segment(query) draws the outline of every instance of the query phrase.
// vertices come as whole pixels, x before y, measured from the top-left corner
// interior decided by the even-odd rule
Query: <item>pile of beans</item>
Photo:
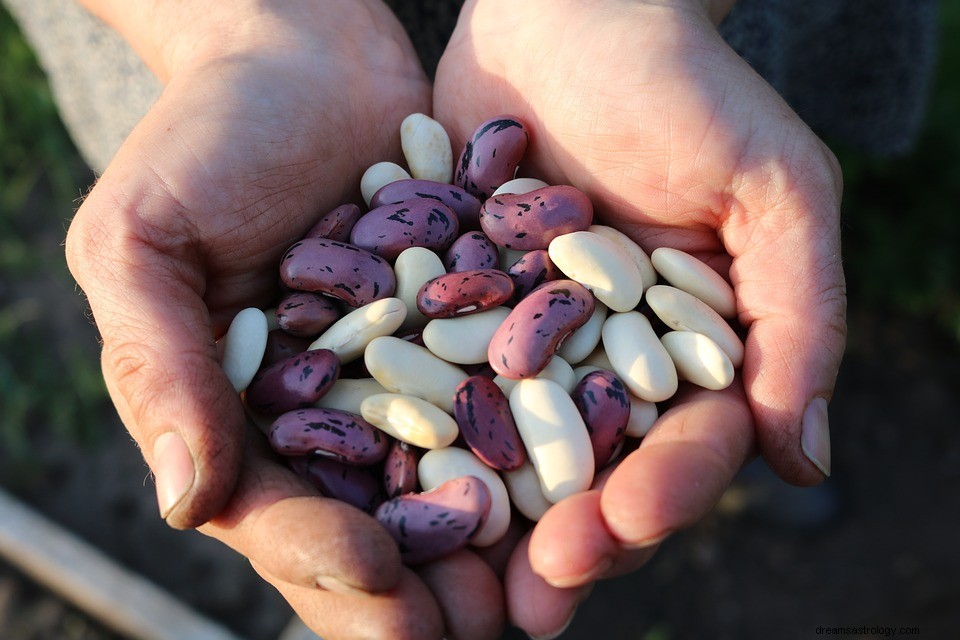
[[[680,379],[712,390],[728,387],[743,359],[743,344],[729,321],[735,317],[734,292],[724,278],[693,256],[664,246],[649,256],[621,231],[595,223],[592,202],[578,188],[516,177],[530,136],[519,119],[502,115],[480,125],[454,165],[448,136],[440,124],[421,113],[405,119],[399,134],[408,170],[387,161],[368,168],[359,185],[368,210],[346,203],[323,216],[283,257],[278,270],[284,291],[275,309],[240,311],[219,343],[222,366],[273,449],[325,496],[339,499],[370,513],[394,536],[406,564],[428,562],[469,544],[482,547],[499,541],[516,515],[535,521],[555,502],[590,488],[599,472],[618,461],[627,443],[642,438],[658,418],[658,406],[676,393]]]

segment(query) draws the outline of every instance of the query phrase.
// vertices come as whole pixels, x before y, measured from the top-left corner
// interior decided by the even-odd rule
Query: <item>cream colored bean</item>
[[[444,265],[437,253],[423,247],[411,247],[401,252],[394,263],[394,269],[396,277],[396,285],[395,296],[403,300],[407,308],[406,317],[400,329],[420,328],[427,324],[429,319],[419,311],[416,301],[420,288],[428,281],[447,272]]]
[[[401,179],[411,179],[410,174],[406,170],[395,163],[384,161],[375,164],[369,167],[362,176],[360,184],[361,194],[366,204],[369,206],[373,196],[381,187]]]
[[[624,432],[627,437],[638,438],[642,438],[649,432],[656,422],[659,417],[659,412],[655,403],[643,400],[628,392],[628,400],[630,404],[630,415]]]
[[[588,231],[598,234],[615,242],[628,254],[636,265],[642,276],[644,290],[657,282],[657,274],[651,261],[646,252],[628,236],[615,228],[604,225],[590,225]]]
[[[536,471],[529,459],[525,463],[515,470],[502,472],[502,477],[511,500],[519,512],[531,521],[537,522],[552,505],[545,497]]]
[[[340,378],[326,394],[313,404],[317,407],[335,409],[359,415],[362,401],[369,396],[389,392],[378,382],[372,378],[360,378],[356,379]]]
[[[644,289],[642,275],[628,253],[613,240],[589,231],[578,231],[556,237],[549,243],[548,252],[551,260],[567,277],[582,284],[593,293],[595,298],[614,311],[624,312],[634,309],[639,303]]]
[[[449,184],[453,176],[453,162],[451,145],[447,132],[440,123],[421,113],[415,113],[407,116],[401,124],[400,131],[401,147],[411,176],[416,179],[427,180]]]
[[[563,387],[550,380],[539,378],[520,380],[510,395],[510,406],[519,432],[529,458],[537,472],[545,498],[549,501],[555,503],[571,495],[588,489],[593,479],[595,469],[591,442],[585,425],[573,401]]]
[[[361,402],[360,415],[368,422],[395,438],[412,445],[428,449],[447,447],[454,442],[459,432],[456,421],[441,409],[426,400],[412,396],[394,393],[370,395]]]
[[[219,342],[220,362],[222,369],[235,390],[239,393],[246,389],[261,365],[266,348],[268,332],[268,321],[264,312],[253,307],[241,310],[233,319],[226,333]]]
[[[572,367],[566,360],[558,355],[554,355],[543,370],[534,377],[551,380],[560,385],[568,394],[572,392],[577,382],[576,376]],[[497,374],[494,380],[508,398],[519,381],[519,380],[507,378]]]
[[[349,313],[333,324],[310,345],[308,350],[329,349],[337,355],[341,363],[348,363],[362,356],[369,342],[377,337],[390,335],[398,329],[406,316],[407,308],[403,301],[398,298],[384,298],[365,305]]]
[[[497,473],[485,464],[473,453],[464,449],[448,447],[447,448],[430,450],[424,453],[418,465],[418,478],[424,490],[430,490],[452,479],[465,476],[475,476],[486,484],[491,496],[491,509],[487,520],[470,544],[480,547],[490,546],[501,539],[509,527],[511,515],[509,495],[503,481]]]
[[[734,368],[729,357],[716,343],[705,335],[687,331],[672,331],[661,336],[661,341],[673,360],[680,378],[710,390],[720,390],[729,386],[734,378]]]
[[[504,183],[494,191],[493,196],[504,194],[524,194],[542,188],[549,186],[545,181],[533,178],[515,178]]]
[[[562,342],[557,353],[569,363],[573,365],[580,363],[590,356],[600,342],[601,338],[602,327],[608,314],[608,309],[602,302],[596,301],[593,314],[586,324],[577,329]]]
[[[684,291],[668,285],[656,285],[647,291],[646,298],[650,307],[662,321],[675,330],[690,331],[705,335],[714,341],[729,357],[735,369],[743,363],[744,349],[743,343],[730,326],[720,315],[704,302]]]
[[[649,402],[660,402],[673,396],[679,386],[676,369],[669,354],[661,343],[646,317],[638,312],[612,313],[605,322],[602,332],[602,340],[613,371],[634,395]]]
[[[433,403],[448,413],[453,415],[453,405],[456,387],[469,376],[460,368],[439,358],[423,347],[392,336],[386,336],[373,339],[367,348],[364,355],[366,366],[371,375],[387,389],[392,392],[416,396]]]
[[[708,265],[688,253],[668,247],[662,247],[653,251],[650,257],[653,265],[657,271],[669,284],[694,296],[713,308],[722,318],[731,319],[736,316],[736,301],[733,289],[723,277]]]
[[[423,329],[422,338],[426,347],[433,353],[444,360],[457,364],[479,364],[487,361],[487,351],[490,341],[497,329],[510,313],[510,309],[506,307],[496,307],[482,312],[458,317],[433,319]]]

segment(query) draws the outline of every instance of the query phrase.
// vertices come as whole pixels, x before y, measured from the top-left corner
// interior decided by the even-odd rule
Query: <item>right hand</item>
[[[430,111],[431,88],[399,23],[379,0],[286,1],[211,3],[204,0],[144,3],[128,9],[147,18],[138,22],[109,1],[86,0],[108,20],[115,23],[166,85],[162,96],[127,139],[72,221],[66,246],[69,268],[86,294],[103,340],[102,370],[117,411],[155,474],[161,515],[174,528],[198,528],[242,553],[286,598],[312,628],[328,639],[366,635],[393,638],[439,637],[444,630],[465,637],[494,635],[503,623],[502,591],[492,571],[475,556],[462,554],[417,575],[401,565],[395,543],[373,519],[341,503],[320,497],[264,450],[260,434],[250,434],[240,400],[219,366],[215,341],[237,310],[249,306],[268,307],[275,299],[279,257],[324,211],[356,198],[361,172],[377,161],[400,158],[398,127],[406,114]],[[469,610],[454,605],[464,592],[451,581],[467,585],[475,600]]]

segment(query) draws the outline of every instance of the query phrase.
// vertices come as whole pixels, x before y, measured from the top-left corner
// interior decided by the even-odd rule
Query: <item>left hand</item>
[[[845,341],[845,294],[839,247],[840,174],[834,156],[772,89],[720,39],[705,3],[694,0],[624,2],[620,0],[532,0],[519,4],[502,0],[468,0],[437,72],[433,110],[459,149],[479,123],[501,113],[517,116],[531,128],[523,173],[579,187],[590,196],[602,221],[622,229],[648,251],[667,245],[695,254],[729,277],[736,290],[739,321],[747,330],[741,387],[718,393],[699,391],[681,394],[639,447],[621,463],[603,488],[561,502],[545,516],[512,559],[505,587],[512,621],[536,636],[557,631],[592,580],[638,567],[666,535],[691,524],[707,513],[756,446],[782,478],[799,485],[817,484],[829,471],[829,441],[824,404],[831,396]],[[531,597],[537,606],[520,606]]]

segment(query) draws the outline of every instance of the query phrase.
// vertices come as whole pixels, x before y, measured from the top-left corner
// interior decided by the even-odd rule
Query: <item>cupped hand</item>
[[[124,33],[167,85],[159,100],[134,130],[83,203],[71,225],[66,247],[70,269],[86,295],[103,340],[102,363],[106,383],[119,413],[155,475],[160,513],[172,527],[197,527],[238,550],[326,637],[439,637],[445,627],[457,629],[461,619],[446,609],[449,578],[458,570],[482,591],[492,579],[493,592],[478,599],[488,621],[502,621],[502,597],[489,569],[475,558],[453,559],[420,577],[401,567],[395,544],[371,517],[317,495],[259,449],[248,430],[240,399],[219,367],[215,339],[240,308],[271,305],[277,288],[279,256],[325,211],[356,198],[362,170],[378,161],[400,158],[398,127],[408,113],[430,111],[430,88],[405,33],[385,5],[373,0],[211,3],[199,1],[155,4],[151,19],[129,25],[127,13],[117,14]]]
[[[829,474],[830,456],[826,403],[831,397],[845,342],[845,291],[839,247],[840,174],[833,156],[783,100],[723,42],[711,21],[710,3],[691,0],[640,2],[620,0],[533,0],[524,3],[468,0],[438,70],[434,90],[434,114],[448,129],[456,145],[462,145],[478,124],[498,114],[516,115],[530,127],[531,143],[520,171],[556,183],[574,184],[590,194],[601,221],[626,231],[649,252],[662,245],[692,252],[729,277],[736,290],[738,319],[746,331],[742,392],[700,393],[684,397],[635,451],[611,475],[604,488],[558,504],[539,524],[512,562],[506,586],[512,619],[537,635],[555,630],[592,580],[637,566],[663,537],[706,513],[755,446],[784,480],[801,485],[815,484]],[[536,578],[544,590],[539,615],[519,609],[520,587]]]

